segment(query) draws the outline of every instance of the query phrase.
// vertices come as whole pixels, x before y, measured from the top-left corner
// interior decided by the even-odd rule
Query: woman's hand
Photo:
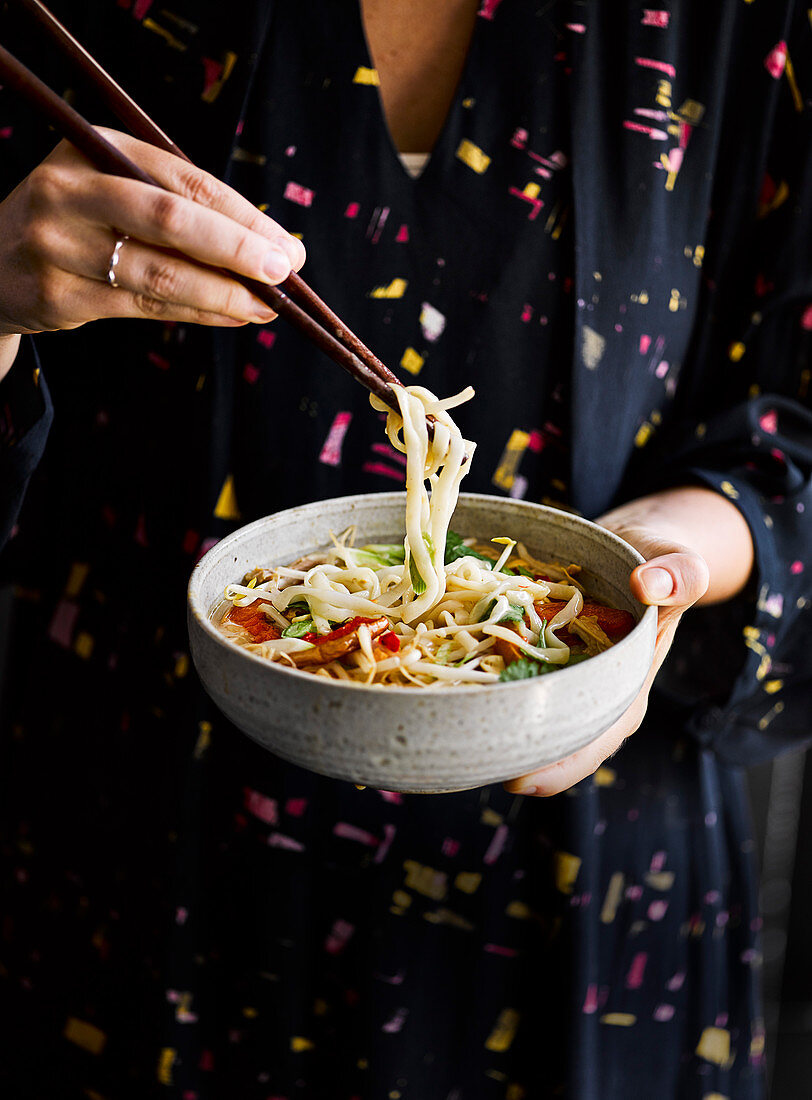
[[[100,132],[172,193],[138,182],[99,173],[68,143],[64,142],[0,204],[0,370],[11,354],[13,335],[48,330],[72,329],[99,318],[134,317],[227,326],[269,322],[276,314],[248,290],[217,269],[222,268],[275,285],[302,266],[305,256],[303,245],[226,185],[180,159],[114,130]],[[108,285],[107,276],[116,240],[126,237],[115,272],[117,287]]]
[[[683,613],[696,603],[711,603],[730,598],[744,587],[752,570],[753,556],[752,538],[744,518],[731,502],[708,489],[687,487],[649,496],[606,514],[597,521],[619,535],[636,548],[647,561],[632,572],[629,585],[634,596],[643,603],[658,606],[658,628],[654,658],[641,692],[621,718],[589,745],[565,759],[505,784],[507,790],[513,793],[547,796],[562,792],[596,771],[644,721],[651,685],[670,648]]]

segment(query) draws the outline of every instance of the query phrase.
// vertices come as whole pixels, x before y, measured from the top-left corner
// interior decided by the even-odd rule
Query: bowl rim
[[[291,675],[301,682],[327,689],[381,693],[391,697],[395,693],[422,698],[427,691],[445,697],[460,694],[470,697],[473,689],[515,689],[538,685],[540,677],[507,682],[496,681],[480,685],[464,684],[446,686],[441,684],[426,685],[417,692],[414,686],[363,683],[314,677],[313,673],[276,662],[246,649],[227,637],[211,623],[210,609],[200,610],[193,589],[206,568],[228,548],[229,544],[285,513],[323,504],[337,505],[371,498],[405,499],[405,490],[354,494],[311,501],[261,517],[236,529],[213,545],[197,562],[190,576],[187,588],[187,611],[209,639],[214,641],[227,652],[256,663],[257,667],[266,670],[266,675],[282,675],[289,681]],[[459,501],[465,503],[506,503],[549,514],[564,515],[578,526],[599,531],[602,536],[635,559],[638,565],[646,561],[636,549],[615,533],[577,514],[534,502],[479,493],[459,493]],[[621,647],[627,647],[637,630],[657,616],[659,610],[653,605],[642,605],[646,608],[629,634],[607,650],[573,666],[560,669],[556,678],[565,673],[571,677],[587,673],[593,662],[618,653]]]

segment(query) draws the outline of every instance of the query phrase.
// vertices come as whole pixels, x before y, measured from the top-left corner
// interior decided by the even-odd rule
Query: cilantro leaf
[[[449,564],[454,561],[462,557],[469,556],[485,562],[492,568],[495,560],[470,547],[466,546],[461,536],[450,530],[447,533],[445,556],[445,564]]]
[[[503,616],[499,619],[499,623],[514,622],[523,622],[525,613],[524,609],[521,605],[513,604],[511,603]]]
[[[508,682],[522,680],[535,677],[541,674],[541,667],[539,662],[531,658],[521,658],[505,667],[499,675],[500,682]]]
[[[307,618],[293,623],[282,632],[282,638],[300,638],[306,634],[315,632],[314,624],[311,618]]]

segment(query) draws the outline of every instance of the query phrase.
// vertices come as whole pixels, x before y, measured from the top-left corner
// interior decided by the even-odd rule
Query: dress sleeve
[[[0,547],[4,546],[11,535],[22,505],[29,481],[43,454],[53,415],[52,404],[40,367],[33,340],[24,337],[15,364],[0,384]]]
[[[734,391],[744,398],[725,410],[693,424],[671,444],[665,483],[696,481],[724,494],[739,507],[752,532],[757,564],[751,591],[739,599],[739,609],[720,609],[715,628],[690,625],[676,653],[676,668],[713,670],[725,693],[714,699],[710,690],[688,720],[689,730],[729,762],[751,764],[812,742],[812,354],[812,147],[809,102],[804,103],[798,84],[801,72],[809,83],[811,28],[800,12],[796,36],[773,50],[767,70],[785,84],[779,97],[755,230],[748,241],[750,291],[726,333],[725,365],[698,363],[698,374],[719,380],[723,398]],[[723,658],[716,653],[726,647],[738,650],[736,673],[722,675]],[[672,667],[664,679],[672,692],[679,678]],[[709,622],[716,609],[690,613]],[[718,622],[727,622],[724,646]],[[730,627],[735,621],[736,638],[731,644]]]

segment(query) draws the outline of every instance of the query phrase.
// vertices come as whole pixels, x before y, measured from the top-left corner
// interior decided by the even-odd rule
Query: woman
[[[36,341],[55,410],[51,435],[5,557],[19,592],[7,702],[17,879],[9,988],[20,1032],[14,1087],[57,1097],[79,1086],[101,1095],[386,1097],[763,1096],[753,872],[741,764],[764,758],[808,736],[808,571],[811,440],[802,344],[808,325],[808,209],[800,209],[806,115],[797,80],[810,33],[795,5],[681,4],[671,11],[527,2],[423,4],[252,4],[232,5],[85,4],[69,23],[183,147],[234,191],[120,135],[115,142],[186,200],[99,175],[63,145],[40,168],[6,102],[18,187],[1,205],[0,298],[9,443],[2,458],[9,525],[42,447],[50,413],[25,333],[74,328],[97,318],[159,318],[164,325],[98,325]],[[283,326],[267,327],[254,299],[208,267],[224,267],[276,283],[304,260],[302,246],[256,207],[308,242],[308,282],[394,367],[445,394],[473,380],[479,395],[459,418],[480,449],[466,487],[565,503],[623,533],[650,559],[631,579],[638,596],[662,607],[655,675],[690,604],[669,663],[615,727],[571,760],[496,789],[430,799],[360,791],[281,765],[228,729],[190,683],[181,592],[196,555],[236,524],[303,500],[394,487],[402,478],[361,392]],[[432,150],[420,177],[412,180],[396,154]]]

